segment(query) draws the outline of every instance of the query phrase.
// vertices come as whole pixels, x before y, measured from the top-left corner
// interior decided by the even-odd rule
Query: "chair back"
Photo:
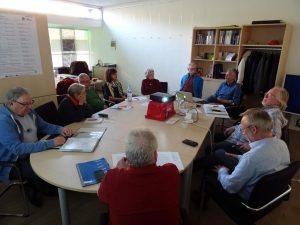
[[[68,77],[58,82],[56,88],[56,94],[58,95],[57,97],[58,103],[60,103],[62,99],[63,99],[66,94],[67,96],[69,86],[74,83],[78,83],[78,81],[74,79]]]
[[[247,203],[247,205],[248,205],[254,208],[257,208],[262,206],[274,199],[278,196],[283,193],[288,189],[288,185],[290,184],[291,180],[298,170],[300,166],[300,161],[296,161],[291,163],[288,167],[282,170],[264,176],[258,181],[253,190]],[[283,199],[286,200],[288,199]]]
[[[73,75],[79,75],[81,73],[85,73],[89,75],[89,71],[88,64],[84,61],[73,61],[70,65],[70,73]]]
[[[48,102],[35,108],[35,112],[44,120],[49,123],[53,124],[57,124],[58,122],[58,113],[57,108],[54,102],[53,101],[49,101],[51,102]]]
[[[168,82],[160,82],[161,88],[161,92],[166,93],[168,93]]]
[[[59,67],[57,68],[58,74],[70,74],[70,67]]]

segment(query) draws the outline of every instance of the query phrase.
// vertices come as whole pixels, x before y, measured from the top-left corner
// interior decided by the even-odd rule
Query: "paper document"
[[[125,111],[126,111],[130,110],[132,107],[133,106],[124,105],[120,105],[116,104],[114,105],[109,108],[114,109]]]
[[[178,152],[158,152],[158,154],[157,165],[159,166],[163,165],[167,163],[173,163],[177,167],[179,171],[182,171],[184,168]],[[118,161],[124,157],[125,157],[125,153],[119,153],[117,154],[112,154],[112,157],[113,167],[116,167]]]
[[[205,114],[208,116],[220,117],[225,118],[229,118],[228,114],[224,106],[224,105],[205,104],[203,106]]]
[[[86,120],[83,122],[88,123],[101,123],[103,120],[103,118],[95,118],[91,117],[91,118],[84,119]]]
[[[101,127],[99,128],[81,128],[70,138],[59,148],[59,151],[66,152],[70,152],[74,151],[81,152],[93,152],[95,149],[98,143],[106,130],[106,128],[105,127]]]

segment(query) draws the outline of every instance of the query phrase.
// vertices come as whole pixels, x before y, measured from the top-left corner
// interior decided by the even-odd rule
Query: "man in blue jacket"
[[[200,75],[197,74],[197,65],[194,63],[190,63],[188,66],[188,73],[184,75],[183,76],[181,80],[180,89],[180,91],[188,92],[192,93],[193,97],[200,98],[202,97],[203,84],[203,80]]]
[[[41,202],[36,200],[38,191],[46,191],[40,189],[47,188],[47,184],[38,177],[32,170],[29,160],[29,154],[32,153],[47,150],[65,143],[65,136],[70,136],[72,133],[71,129],[47,123],[32,110],[31,107],[34,102],[27,90],[21,87],[17,87],[10,90],[6,93],[6,103],[0,109],[0,161],[5,161],[14,162],[19,169],[22,177],[28,181],[27,193],[29,198],[34,205],[41,205]],[[0,181],[6,181],[16,177],[16,171],[10,167],[0,167]],[[38,133],[49,134],[60,134],[62,135],[50,140],[38,140],[37,135]],[[33,193],[31,196],[28,192]]]

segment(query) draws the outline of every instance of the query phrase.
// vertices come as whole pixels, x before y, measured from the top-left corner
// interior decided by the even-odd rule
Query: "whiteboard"
[[[40,75],[42,74],[42,70],[37,31],[36,25],[36,21],[34,16],[13,15],[9,14],[0,14],[0,78],[14,77],[17,76]]]

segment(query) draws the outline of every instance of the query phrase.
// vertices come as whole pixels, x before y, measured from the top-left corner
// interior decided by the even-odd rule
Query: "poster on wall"
[[[40,55],[39,47],[35,17],[31,16],[14,15],[4,14],[0,14],[0,78],[3,78],[19,76],[38,75],[42,74],[41,60]]]

